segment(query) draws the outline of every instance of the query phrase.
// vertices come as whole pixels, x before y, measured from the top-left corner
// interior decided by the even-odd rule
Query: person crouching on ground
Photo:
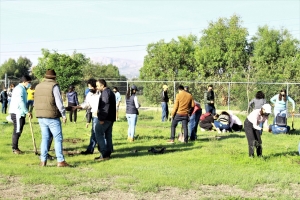
[[[214,122],[214,121],[218,119],[219,115],[219,114],[212,115],[211,112],[210,114],[206,116],[203,120],[200,119],[199,125],[201,129],[201,131],[211,130],[215,129]],[[206,114],[201,114],[204,115]]]
[[[261,122],[265,122],[265,125],[268,127],[267,123],[269,115],[271,112],[271,108],[270,104],[264,104],[261,109],[256,109],[251,112],[247,117],[244,123],[244,127],[248,143],[249,153],[249,157],[254,157],[254,150],[256,149],[257,156],[262,156],[262,143],[261,136],[260,132],[261,128],[259,125]]]

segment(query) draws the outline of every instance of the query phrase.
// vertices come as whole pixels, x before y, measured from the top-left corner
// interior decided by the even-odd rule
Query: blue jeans
[[[99,123],[98,119],[97,117],[93,117],[92,122],[92,127],[91,131],[90,142],[87,148],[87,151],[93,153],[94,151],[94,147],[95,149],[96,143],[97,143],[95,134],[96,124]],[[100,152],[100,149],[98,145],[98,149]]]
[[[161,102],[162,112],[162,122],[169,120],[168,119],[169,112],[168,107],[168,106],[167,102]]]
[[[7,110],[8,101],[7,103],[7,101],[3,101],[2,104],[2,113],[6,114]]]
[[[30,113],[32,111],[33,103],[34,105],[34,100],[28,100],[27,103],[27,108],[29,111]]]
[[[63,138],[61,124],[60,118],[56,118],[52,119],[48,118],[38,118],[38,120],[41,130],[42,137],[41,148],[41,155],[40,157],[42,162],[44,162],[47,160],[48,148],[49,142],[51,137],[50,134],[52,133],[55,143],[55,151],[57,159],[57,162],[61,162],[65,160],[64,158],[63,151],[63,144],[62,146]]]
[[[215,127],[220,129],[222,131],[224,128],[226,130],[230,130],[230,124],[224,125],[226,124],[222,124],[221,122],[215,120],[214,123]]]
[[[100,148],[100,152],[103,158],[110,157],[110,156],[113,150],[112,137],[112,132],[113,122],[111,121],[104,121],[104,124],[100,124],[99,121],[96,123],[95,130],[95,134],[98,145],[98,148]]]
[[[191,115],[190,120],[188,124],[188,134],[190,138],[190,140],[195,140],[197,137],[197,131],[198,125],[200,118],[200,117],[202,113],[202,109],[199,109],[201,110],[197,110],[194,114]]]
[[[129,127],[128,128],[128,137],[130,138],[134,138],[135,131],[135,127],[137,122],[137,114],[126,114],[126,116],[128,123]]]
[[[175,132],[178,122],[180,121],[182,122],[182,126],[184,131],[184,142],[188,142],[188,130],[187,126],[188,120],[188,116],[183,116],[176,114],[173,120],[172,119],[171,130],[171,138],[169,139],[174,140],[175,138]]]
[[[214,115],[216,114],[216,110],[214,105],[211,105],[205,104],[205,107],[206,113],[209,112]]]

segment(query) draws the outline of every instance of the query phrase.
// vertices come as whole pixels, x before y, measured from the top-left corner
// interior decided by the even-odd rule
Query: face
[[[96,83],[97,89],[97,90],[102,92],[104,89],[104,85],[97,81]]]
[[[116,93],[117,92],[116,89],[113,89],[113,92]]]
[[[208,91],[211,91],[213,88],[212,87],[208,87]]]
[[[280,93],[283,98],[285,95],[285,94],[286,93],[282,92]]]
[[[265,110],[265,109],[262,108],[261,113],[263,114],[260,114],[266,117],[267,117],[271,114],[270,113],[266,113]]]
[[[25,84],[24,85],[26,89],[30,88],[31,86],[31,81],[27,81],[23,83]]]

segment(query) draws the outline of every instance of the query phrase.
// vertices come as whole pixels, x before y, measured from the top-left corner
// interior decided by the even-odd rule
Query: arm
[[[55,85],[53,88],[53,93],[55,100],[56,105],[61,114],[64,119],[66,119],[66,113],[65,109],[63,105],[62,96],[61,98],[60,90],[58,85]]]
[[[276,96],[273,96],[270,100],[271,103],[275,104],[277,99],[278,99],[278,95],[274,95]]]
[[[140,106],[137,99],[137,96],[135,96],[134,99],[134,103],[136,108],[138,109]]]
[[[171,115],[172,119],[174,117],[177,111],[179,104],[179,100],[178,95],[177,93],[176,97],[173,109]]]
[[[291,98],[288,96],[288,98],[287,98],[290,103],[291,101],[293,108],[293,113],[295,110],[295,101]]]
[[[77,92],[75,92],[75,98],[74,96],[75,100],[76,105],[79,105]]]

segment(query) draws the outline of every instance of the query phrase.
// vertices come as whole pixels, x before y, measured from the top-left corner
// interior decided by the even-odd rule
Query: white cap
[[[265,104],[261,107],[265,110],[266,113],[271,113],[271,105],[269,104]]]

